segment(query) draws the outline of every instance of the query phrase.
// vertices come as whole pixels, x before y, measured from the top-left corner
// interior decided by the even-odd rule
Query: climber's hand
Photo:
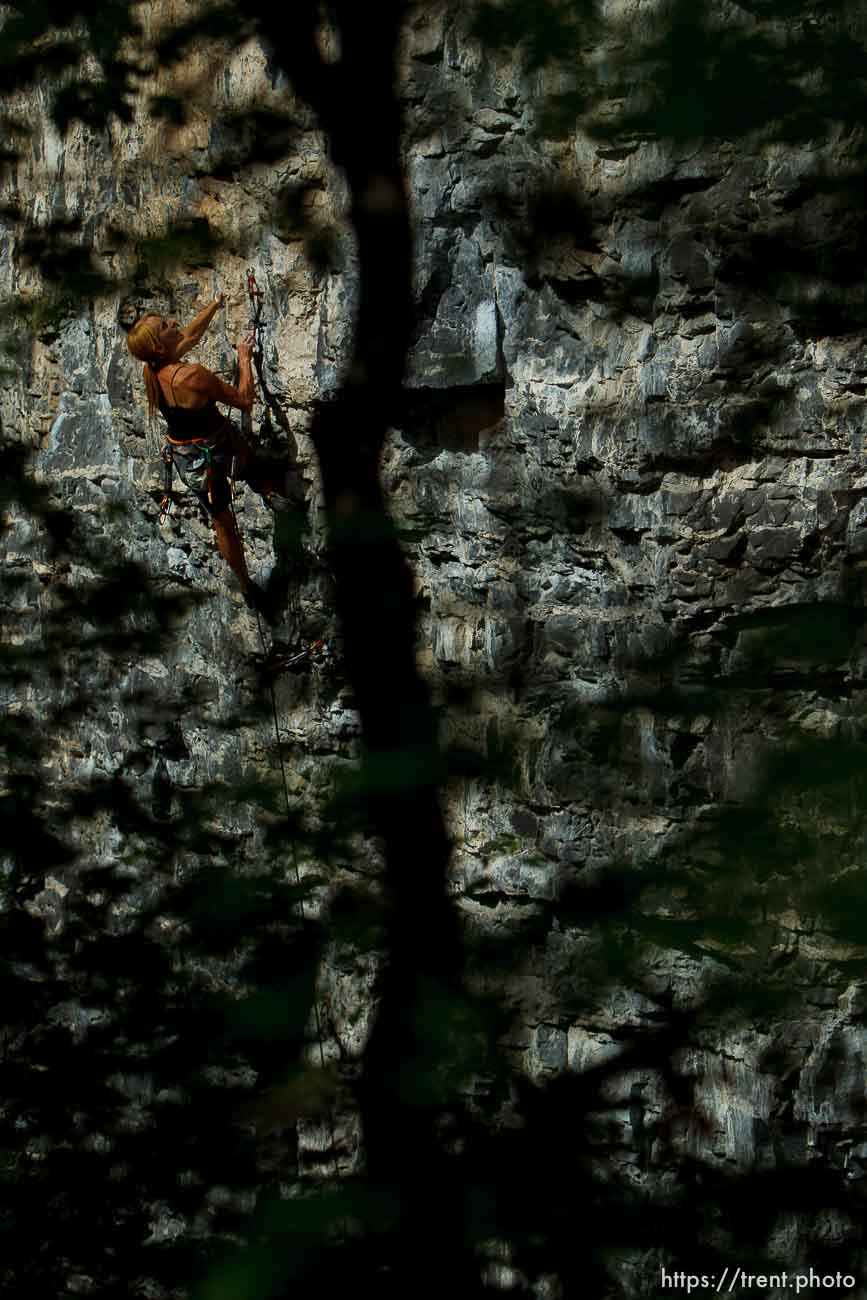
[[[225,308],[225,294],[222,292],[220,292],[216,295],[214,300],[218,309]]]
[[[251,357],[255,341],[254,333],[251,331],[237,344],[237,348],[239,359],[248,359]]]

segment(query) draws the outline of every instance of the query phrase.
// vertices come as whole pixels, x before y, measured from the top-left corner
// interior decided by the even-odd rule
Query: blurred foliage
[[[80,227],[77,221],[65,219],[25,230],[18,242],[17,254],[24,267],[37,267],[42,277],[52,285],[62,284],[66,295],[76,300],[95,298],[114,286],[93,266],[92,251],[74,239]]]
[[[5,355],[24,364],[31,339],[53,342],[66,323],[78,316],[82,301],[127,295],[120,322],[128,329],[140,315],[143,302],[162,292],[171,296],[170,278],[179,270],[213,266],[221,242],[204,219],[170,221],[161,233],[140,239],[114,224],[108,224],[104,236],[112,251],[130,255],[130,270],[125,276],[111,275],[96,264],[94,246],[83,238],[79,220],[65,219],[43,224],[21,221],[13,212],[13,228],[17,227],[15,246],[19,265],[37,270],[41,284],[27,296],[19,294],[0,301],[0,347]]]
[[[473,29],[486,47],[495,48],[518,46],[529,67],[536,71],[572,58],[576,44],[590,46],[604,30],[599,0],[551,0],[542,6],[530,0],[507,0],[500,2],[479,4]]]
[[[50,287],[32,298],[0,302],[0,345],[4,354],[20,363],[24,358],[31,339],[36,338],[48,341],[55,339],[65,324],[75,317],[80,304],[62,288]],[[18,376],[20,368],[16,365],[7,369],[7,374]]]
[[[160,34],[155,42],[153,52],[159,66],[170,68],[183,61],[192,49],[204,42],[208,44],[227,42],[230,47],[242,44],[256,32],[255,18],[249,7],[238,3],[213,3],[203,3],[190,17],[168,25]]]
[[[731,13],[689,0],[666,0],[643,13],[615,18],[606,17],[598,0],[552,0],[540,5],[528,0],[481,0],[473,29],[488,46],[520,49],[529,69],[560,70],[574,83],[569,89],[552,93],[546,102],[543,129],[557,135],[573,131],[577,120],[599,139],[661,137],[683,142],[710,138],[735,139],[759,130],[770,139],[792,142],[816,139],[838,124],[851,128],[863,124],[867,86],[867,54],[857,38],[862,10],[856,0],[846,0],[833,6],[818,6],[811,0],[768,0],[764,3],[737,3]]]
[[[117,664],[164,652],[194,603],[187,596],[157,591],[140,565],[116,560],[93,525],[59,507],[49,488],[36,483],[19,448],[3,451],[4,504],[10,537],[29,536],[32,557],[40,557],[48,580],[5,574],[6,632],[0,663],[4,699],[15,702],[2,721],[5,768],[0,854],[2,865],[3,996],[8,1069],[0,1126],[6,1176],[14,1180],[17,1196],[2,1210],[2,1288],[13,1288],[38,1256],[38,1206],[51,1209],[51,1248],[31,1275],[38,1290],[60,1295],[78,1274],[127,1293],[143,1275],[165,1279],[173,1294],[199,1277],[214,1243],[240,1226],[237,1194],[208,1206],[209,1191],[230,1169],[232,1186],[267,1188],[296,1173],[292,1143],[273,1169],[256,1166],[256,1141],[238,1103],[283,1088],[306,1039],[320,940],[317,925],[298,913],[314,883],[287,884],[284,839],[243,870],[225,819],[273,798],[266,779],[237,791],[218,785],[187,792],[161,821],[149,813],[149,773],[160,752],[178,759],[183,735],[164,722],[168,702],[150,689],[125,702],[151,740],[108,775],[66,772],[112,695]],[[292,1116],[320,1112],[333,1093],[314,1076],[292,1083]],[[201,1225],[186,1241],[154,1238],[154,1213],[160,1205]],[[179,701],[174,705],[188,726],[191,716]]]
[[[213,174],[219,177],[247,167],[251,160],[267,165],[283,160],[291,153],[298,137],[299,123],[292,112],[260,107],[221,113],[213,119],[211,126],[211,147],[216,156]]]
[[[124,52],[131,39],[141,35],[142,29],[136,15],[136,5],[127,0],[78,0],[71,4],[42,0],[10,0],[2,30],[3,38],[0,62],[4,79],[4,93],[41,81],[55,89],[51,113],[56,126],[63,132],[75,119],[94,129],[103,130],[113,116],[126,123],[133,119],[132,103],[142,68]],[[97,62],[102,75],[84,74],[81,64],[88,58]]]
[[[135,242],[136,265],[132,280],[153,280],[163,278],[179,268],[213,267],[216,252],[221,243],[204,218],[172,222],[163,233],[139,239]],[[117,239],[124,239],[123,231],[112,228],[111,235]]]
[[[31,565],[6,570],[0,683],[10,704],[0,724],[7,762],[2,820],[5,1080],[0,1120],[0,1176],[13,1191],[0,1213],[2,1286],[38,1294],[197,1295],[206,1300],[372,1289],[378,1297],[486,1295],[502,1289],[502,1264],[514,1295],[619,1295],[611,1265],[642,1253],[646,1294],[656,1292],[656,1261],[699,1273],[734,1263],[758,1273],[780,1213],[850,1212],[855,1199],[833,1164],[819,1174],[807,1164],[804,1128],[784,1099],[772,1120],[775,1168],[732,1172],[725,1160],[694,1159],[684,1140],[685,1119],[704,1130],[693,1057],[718,1035],[801,1015],[816,966],[797,951],[808,922],[845,948],[823,963],[829,988],[840,989],[863,960],[866,879],[863,860],[864,740],[859,730],[822,739],[779,725],[740,796],[708,809],[697,835],[638,861],[575,868],[558,898],[522,901],[523,918],[456,939],[452,899],[420,869],[443,850],[424,797],[441,778],[514,787],[532,807],[543,745],[560,745],[553,801],[652,810],[661,793],[644,786],[637,716],[683,720],[669,778],[689,809],[707,796],[688,764],[701,742],[689,728],[699,715],[743,738],[757,693],[774,700],[792,669],[856,682],[864,627],[859,607],[825,605],[732,620],[741,666],[703,681],[677,645],[631,666],[635,690],[602,706],[566,707],[544,739],[503,721],[438,758],[424,699],[402,716],[402,744],[378,747],[348,780],[327,782],[334,799],[314,833],[284,801],[273,771],[177,792],[168,775],[181,716],[224,736],[239,724],[166,687],[130,689],[122,704],[140,718],[141,745],[108,770],[77,749],[83,718],[102,730],[119,663],[165,652],[196,602],[161,590],[33,478],[19,450],[3,449],[0,480],[7,536],[29,533]],[[863,122],[864,51],[842,35],[851,4],[823,12],[799,2],[740,4],[741,25],[682,0],[663,5],[650,28],[609,26],[597,3],[507,1],[479,6],[478,32],[485,45],[521,46],[531,69],[566,71],[575,84],[547,104],[543,130],[572,131],[577,117],[602,142],[750,135],[786,142]],[[0,61],[8,90],[51,83],[57,127],[128,121],[140,71],[124,44],[139,33],[133,4],[59,3],[11,3]],[[353,865],[354,829],[383,831],[395,888],[362,877],[336,894],[327,932],[342,979],[362,981],[373,953],[382,961],[371,995],[379,1013],[363,1057],[319,1067],[311,1027],[323,941],[315,897],[332,864]],[[75,220],[19,229],[18,254],[43,276],[46,291],[9,317],[37,334],[56,332],[73,303],[109,289]],[[534,276],[546,278],[542,245],[565,232],[593,253],[594,212],[579,187],[537,186],[490,196]],[[807,250],[784,213],[772,247],[739,231],[719,229],[733,278],[776,292],[814,272],[843,285],[839,247]],[[239,44],[274,20],[272,6],[216,4],[162,32],[149,56],[169,68],[205,40]],[[530,1080],[510,1045],[515,979],[533,978],[542,950],[559,971],[559,1020],[535,1044],[537,1076]],[[147,287],[178,268],[211,266],[218,242],[204,221],[135,243],[124,230],[110,231]],[[259,112],[221,120],[212,143],[214,165],[235,171],[277,158],[292,143],[293,120]],[[360,172],[367,164],[357,92],[389,96],[386,77],[342,99],[308,48],[321,7],[303,2],[293,13],[298,50],[334,121],[353,114]],[[566,1029],[591,1026],[612,991],[635,995],[642,1011],[612,1030],[613,1055],[574,1069]],[[849,173],[815,176],[815,193],[838,204],[847,253],[862,249],[863,167],[856,150]],[[553,289],[578,305],[600,293],[618,311],[646,310],[656,288],[651,276],[601,289],[590,273]],[[335,541],[391,546],[396,535],[377,502],[365,502]],[[369,636],[366,719],[408,683],[376,670],[382,648]],[[287,235],[308,229],[305,182],[275,196]],[[575,533],[593,524],[585,504],[553,491],[549,510]],[[233,830],[252,806],[270,818],[252,856]],[[685,971],[702,996],[685,1012],[661,967]],[[152,115],[179,126],[187,106],[169,94],[151,100]],[[318,1127],[320,1161],[302,1169],[298,1126]],[[333,1119],[365,1121],[363,1162]],[[656,1078],[666,1102],[651,1113],[635,1095]],[[494,913],[516,903],[477,892],[469,901]],[[322,268],[334,262],[327,232],[312,232]],[[348,23],[376,25],[378,14],[336,6]],[[843,1240],[823,1245],[823,1263],[845,1260]],[[533,700],[529,661],[511,684]],[[643,196],[650,213],[673,198],[655,190]],[[644,1178],[651,1149],[665,1189]],[[316,867],[299,882],[292,868],[296,854]],[[83,54],[99,63],[98,75],[80,75]],[[375,567],[386,589],[398,570]],[[775,1063],[786,1079],[798,1062]]]

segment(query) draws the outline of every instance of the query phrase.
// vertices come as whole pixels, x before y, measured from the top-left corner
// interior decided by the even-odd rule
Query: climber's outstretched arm
[[[182,338],[175,350],[176,357],[180,357],[197,345],[205,333],[215,314],[225,303],[224,295],[220,294],[216,299],[199,313],[188,326],[182,329]]]
[[[248,411],[253,407],[253,383],[250,371],[249,357],[241,353],[240,378],[238,387],[226,384],[218,377],[204,367],[193,364],[184,380],[185,388],[239,410]]]

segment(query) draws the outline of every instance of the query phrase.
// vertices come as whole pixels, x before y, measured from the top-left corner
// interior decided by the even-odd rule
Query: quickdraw
[[[334,658],[333,650],[326,640],[321,638],[292,652],[278,650],[274,645],[269,652],[251,657],[258,671],[266,678],[273,678],[285,671],[307,665],[321,668],[332,662]]]
[[[160,503],[159,518],[159,523],[162,527],[171,514],[174,506],[174,500],[172,494],[173,472],[174,465],[170,448],[166,445],[161,452],[161,459],[163,463],[163,495]]]
[[[306,645],[299,651],[292,655],[278,660],[280,669],[287,668],[309,657],[313,661],[317,663],[324,663],[331,655],[330,647],[325,639],[320,638],[313,642]]]
[[[255,353],[261,356],[263,350],[262,333],[265,324],[262,319],[263,293],[257,284],[253,267],[247,267],[247,290],[251,305],[250,327],[256,337]]]

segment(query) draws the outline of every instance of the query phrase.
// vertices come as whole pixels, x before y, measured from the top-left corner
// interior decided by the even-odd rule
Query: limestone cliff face
[[[865,697],[863,578],[867,541],[862,426],[867,390],[863,310],[828,273],[823,251],[844,248],[856,217],[821,177],[845,172],[848,141],[834,138],[813,146],[675,145],[636,137],[602,145],[580,130],[551,140],[538,130],[545,75],[523,72],[520,58],[485,50],[452,5],[423,9],[408,24],[401,64],[407,180],[415,214],[418,321],[408,366],[406,422],[392,434],[381,471],[418,587],[420,662],[443,709],[443,742],[492,761],[484,775],[455,777],[444,794],[454,846],[451,886],[468,931],[509,942],[513,959],[502,984],[515,1009],[511,1043],[533,1077],[585,1069],[615,1056],[621,1039],[667,1012],[700,1009],[726,979],[744,971],[789,995],[777,1013],[701,1016],[675,1064],[697,1083],[698,1106],[681,1117],[662,1073],[626,1069],[609,1080],[612,1132],[604,1157],[659,1191],[685,1155],[714,1167],[818,1167],[840,1179],[841,1203],[816,1225],[780,1215],[775,1248],[791,1265],[824,1233],[844,1243],[855,1231],[857,1187],[865,1171],[863,929],[857,922]],[[231,113],[287,102],[266,50],[251,42],[219,71],[193,55],[153,92],[184,90],[194,110],[180,129],[141,115],[101,136],[78,126],[61,142],[38,95],[25,106],[37,129],[5,187],[35,222],[80,218],[106,271],[132,274],[136,252],[116,231],[151,244],[127,298],[182,318],[220,289],[229,299],[196,356],[225,375],[248,319],[243,273],[252,264],[266,298],[266,374],[292,421],[309,518],[308,567],[277,638],[334,636],[313,452],[305,433],[313,400],[335,387],[346,359],[356,284],[343,189],[317,125],[302,112],[274,162],[237,170]],[[160,527],[158,433],[148,430],[139,373],[118,326],[119,297],[104,296],[29,337],[21,368],[2,393],[3,432],[32,449],[36,478],[87,520],[93,544],[144,562],[157,582],[207,596],[153,657],[118,658],[102,680],[103,707],[65,732],[48,773],[58,785],[119,773],[146,799],[160,761],[174,799],[214,779],[233,784],[260,765],[277,770],[269,719],[250,717],[245,659],[261,650],[258,633],[189,499]],[[357,749],[353,704],[337,678],[315,673],[277,684],[292,800],[314,824],[326,795]],[[325,964],[321,990],[332,1011],[328,1054],[355,1056],[364,1044],[375,960]],[[58,577],[13,517],[6,562],[45,579],[21,609],[23,637],[36,640]],[[237,507],[254,574],[273,565],[272,519],[249,490]],[[220,242],[163,272],[156,236],[178,219]],[[29,298],[39,278],[10,238],[0,260],[3,293]],[[322,892],[377,871],[376,848],[358,836]],[[106,862],[122,848],[116,829],[95,819],[78,827],[91,855]],[[125,700],[140,687],[162,698],[163,716],[146,735]],[[634,926],[642,956],[606,973],[606,943]],[[219,823],[253,858],[261,829],[252,809]],[[597,926],[592,898],[627,876],[625,908]],[[52,875],[33,905],[60,927],[65,882]],[[147,22],[169,22],[183,7],[163,1],[148,8]],[[163,744],[167,722],[178,723],[178,744]],[[318,260],[310,227],[331,251]],[[343,1158],[356,1152],[349,1119]]]

